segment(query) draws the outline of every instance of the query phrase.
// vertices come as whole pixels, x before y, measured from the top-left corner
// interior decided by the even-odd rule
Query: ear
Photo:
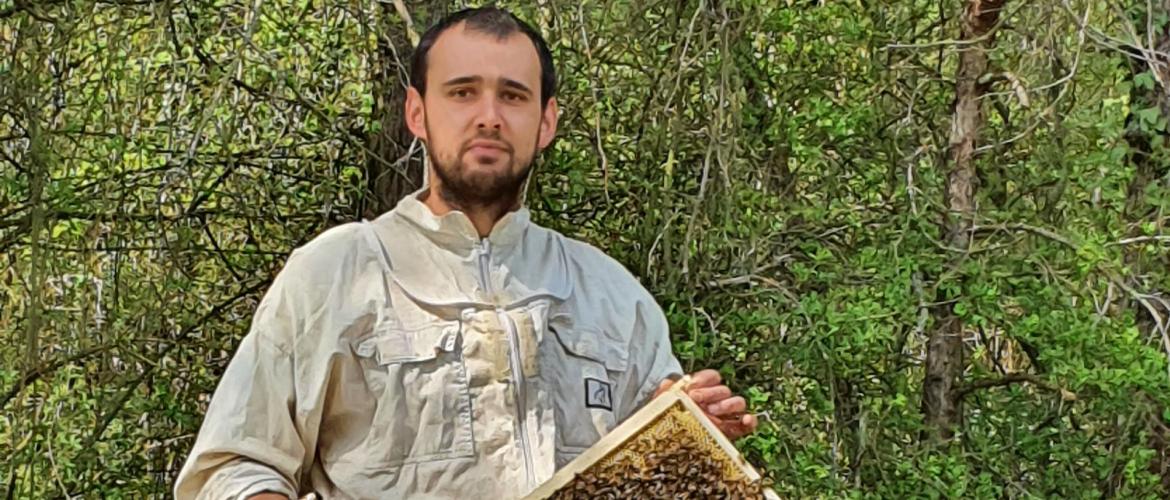
[[[547,106],[543,109],[538,141],[538,149],[543,150],[549,146],[554,138],[556,133],[558,121],[558,105],[555,97],[549,99]]]
[[[426,121],[424,99],[415,87],[411,86],[407,88],[407,94],[405,104],[405,111],[406,123],[412,134],[424,142],[428,139],[425,125]]]

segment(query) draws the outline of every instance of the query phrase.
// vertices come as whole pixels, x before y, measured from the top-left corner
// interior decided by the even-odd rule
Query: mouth
[[[511,148],[505,143],[496,141],[482,140],[474,140],[467,146],[466,150],[474,154],[490,154],[511,153]]]
[[[479,157],[491,156],[492,157],[504,154],[506,152],[502,149],[491,147],[472,147],[468,149],[468,152],[474,156]]]
[[[511,152],[511,148],[509,148],[508,144],[496,141],[484,141],[484,139],[479,139],[479,141],[474,141],[467,145],[467,151],[490,151]]]

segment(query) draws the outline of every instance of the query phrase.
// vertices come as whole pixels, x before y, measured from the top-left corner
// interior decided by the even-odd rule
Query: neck
[[[481,239],[489,236],[495,224],[509,212],[519,208],[519,197],[490,204],[472,204],[462,202],[446,190],[440,185],[432,184],[432,188],[427,190],[422,201],[435,215],[440,217],[452,211],[458,210],[465,214],[472,223]]]

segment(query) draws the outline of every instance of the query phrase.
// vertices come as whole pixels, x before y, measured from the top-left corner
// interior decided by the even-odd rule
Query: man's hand
[[[746,402],[743,397],[733,396],[731,390],[726,386],[721,384],[721,376],[716,370],[708,369],[697,372],[691,376],[691,383],[685,391],[704,411],[709,419],[730,439],[734,440],[754,432],[758,423],[754,415],[746,413]],[[667,391],[676,382],[668,379],[662,382],[655,394],[655,397]]]

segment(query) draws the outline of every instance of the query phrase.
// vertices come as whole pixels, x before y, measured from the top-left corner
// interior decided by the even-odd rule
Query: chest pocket
[[[589,447],[616,426],[621,397],[620,392],[628,365],[628,352],[622,344],[606,335],[598,329],[563,324],[553,319],[548,327],[555,342],[550,342],[549,353],[554,362],[547,367],[556,374],[548,379],[556,388],[553,392],[557,432],[557,448],[560,453],[575,453]]]
[[[365,444],[367,456],[385,466],[392,466],[452,458],[472,456],[474,451],[471,421],[471,407],[466,370],[460,350],[461,334],[459,323],[445,323],[407,331],[389,324],[376,326],[371,335],[355,342],[355,352],[361,361],[368,387],[376,403]]]

